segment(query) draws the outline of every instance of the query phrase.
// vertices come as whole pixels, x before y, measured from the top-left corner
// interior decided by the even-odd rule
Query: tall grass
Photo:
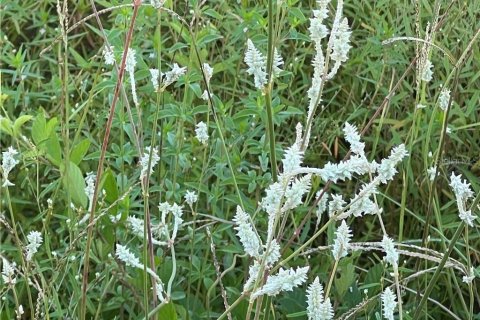
[[[460,2],[327,1],[328,14],[322,22],[328,30],[326,37],[315,41],[311,26],[324,1],[150,1],[28,1],[0,3],[0,143],[1,151],[0,224],[2,275],[0,282],[0,319],[330,319],[383,319],[476,319],[480,317],[479,274],[479,136],[478,39],[480,31],[476,15],[480,7],[476,1]],[[344,16],[350,29],[348,59],[339,59],[337,36]],[[105,64],[104,49],[113,47],[114,65]],[[255,48],[256,64],[248,62],[248,39]],[[129,66],[128,48],[136,50],[134,71]],[[156,89],[150,68],[160,72]],[[322,58],[324,70],[318,69],[313,57]],[[427,60],[433,64],[431,79],[426,71]],[[441,94],[450,89],[448,100]],[[359,167],[351,169],[355,158]],[[92,171],[96,179],[86,179]]]

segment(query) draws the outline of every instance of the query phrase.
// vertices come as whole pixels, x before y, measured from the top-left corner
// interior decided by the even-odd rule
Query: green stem
[[[237,300],[228,307],[217,320],[222,320],[224,318],[245,298],[245,295],[243,293]]]
[[[325,293],[325,299],[327,299],[330,293],[331,288],[333,283],[333,279],[335,278],[336,271],[338,267],[339,259],[335,259],[334,267],[333,267],[329,280]]]
[[[334,220],[334,217],[332,217],[323,225],[321,229],[320,229],[308,240],[301,246],[286,258],[277,264],[277,266],[272,269],[270,273],[273,273],[283,266],[289,261],[299,254],[299,253],[311,244],[317,237],[321,235]]]
[[[397,295],[398,305],[399,315],[399,319],[402,320],[403,320],[403,305],[401,295],[401,293],[399,281],[399,271],[398,266],[396,263],[394,266],[393,264],[394,272],[395,284]]]
[[[24,270],[25,282],[26,289],[29,302],[29,304],[32,320],[34,317],[34,307],[30,288],[29,281],[29,274],[28,270],[29,266],[25,260],[23,252],[22,243],[20,240],[17,230],[15,220],[11,199],[8,187],[4,189],[6,189],[7,200],[8,206],[10,213],[11,218],[12,228],[14,232],[15,240],[16,245],[21,258],[22,268]]]
[[[270,159],[272,175],[273,181],[276,182],[277,180],[276,154],[275,151],[275,136],[273,118],[273,112],[271,102],[271,84],[269,84],[266,93],[265,97],[266,101],[267,117],[267,124],[269,141],[270,153]]]
[[[270,157],[272,176],[274,183],[277,179],[276,155],[275,150],[275,137],[273,117],[273,110],[271,100],[271,94],[273,87],[272,68],[273,64],[274,44],[273,45],[274,39],[273,40],[274,35],[273,22],[274,18],[273,13],[273,0],[268,0],[268,40],[267,63],[267,67],[268,83],[266,89],[265,95],[267,114],[267,122],[269,142],[270,152]]]
[[[413,318],[414,320],[419,319],[420,315],[425,304],[434,287],[437,283],[437,281],[455,245],[463,230],[465,223],[462,221],[458,227],[450,243],[446,253],[444,254],[442,259],[431,280],[420,302],[416,307],[416,311]]]
[[[148,313],[148,317],[144,318],[144,320],[149,319],[155,315],[159,312],[161,308],[167,304],[167,301],[165,301],[161,303],[151,310],[149,314]]]

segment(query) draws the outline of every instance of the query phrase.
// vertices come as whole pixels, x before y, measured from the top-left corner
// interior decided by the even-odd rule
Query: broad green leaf
[[[107,169],[104,174],[102,180],[101,185],[103,190],[105,190],[106,194],[106,201],[110,204],[118,200],[119,195],[118,193],[118,189],[115,177],[110,169]],[[114,206],[110,212],[110,214],[116,214],[117,212],[117,206]]]
[[[360,290],[369,289],[369,297],[373,296],[374,295],[380,291],[380,285],[381,279],[383,275],[384,269],[384,267],[380,262],[372,267],[370,267],[368,272],[365,278],[364,285],[360,286]]]
[[[61,169],[63,178],[63,182],[65,189],[69,192],[71,196],[73,201],[78,205],[80,205],[85,208],[87,207],[87,197],[85,191],[85,183],[84,178],[82,172],[78,166],[71,161],[68,167],[68,172],[66,171],[64,166],[62,164]]]
[[[23,115],[21,116],[15,120],[13,127],[13,133],[17,138],[21,132],[21,127],[27,122],[34,117],[31,115]]]
[[[57,135],[56,132],[52,131],[49,138],[44,145],[45,150],[46,148],[47,157],[52,163],[58,167],[62,161],[62,155],[60,143]]]
[[[44,141],[48,139],[49,135],[46,130],[46,120],[43,111],[42,112],[41,110],[35,118],[32,125],[32,138],[36,145],[38,146]]]
[[[177,314],[175,310],[175,304],[172,302],[170,302],[162,307],[158,313],[159,319],[163,319],[176,320],[177,318]]]
[[[349,262],[349,264],[343,267],[342,266],[342,270],[340,278],[336,279],[335,280],[335,287],[337,291],[339,296],[343,297],[343,296],[346,292],[353,282],[355,277],[355,268],[353,264]]]
[[[75,146],[71,152],[70,157],[70,161],[71,161],[77,165],[79,165],[88,151],[90,145],[90,141],[87,139],[83,139],[77,144]]]
[[[39,149],[45,152],[47,157],[55,166],[59,167],[62,160],[62,155],[60,143],[57,135],[55,131],[56,126],[59,120],[55,117],[49,120],[47,124],[43,111],[40,111],[38,115],[36,116],[32,125],[32,138],[35,143]]]
[[[12,122],[7,118],[2,117],[1,119],[0,117],[0,130],[10,135],[13,135]]]

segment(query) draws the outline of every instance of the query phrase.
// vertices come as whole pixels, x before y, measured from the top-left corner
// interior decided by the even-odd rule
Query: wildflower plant
[[[422,2],[398,4],[398,12],[409,13],[393,24],[383,3],[371,6],[347,0],[245,2],[191,1],[180,6],[174,1],[157,0],[112,4],[57,2],[56,12],[46,14],[42,3],[27,0],[22,6],[3,5],[0,39],[0,146],[1,150],[0,229],[2,237],[0,291],[0,313],[4,319],[146,319],[181,318],[252,319],[296,317],[312,320],[365,318],[404,319],[475,319],[478,285],[478,143],[474,63],[479,33],[467,33],[477,21],[473,3],[435,3],[431,7]],[[459,40],[452,49],[449,39]]]

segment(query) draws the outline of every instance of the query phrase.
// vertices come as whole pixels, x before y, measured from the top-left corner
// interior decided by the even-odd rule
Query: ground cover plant
[[[475,319],[480,319],[479,262],[480,87],[478,1],[373,1],[353,0],[179,1],[27,0],[0,2],[0,179],[0,319]]]

